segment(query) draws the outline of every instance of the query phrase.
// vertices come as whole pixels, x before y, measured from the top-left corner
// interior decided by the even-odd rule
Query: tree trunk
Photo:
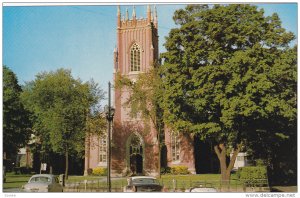
[[[231,174],[231,170],[232,170],[237,156],[240,151],[241,147],[241,144],[238,145],[236,149],[233,150],[233,154],[230,160],[230,162],[227,167],[226,158],[226,147],[223,142],[218,145],[215,145],[214,147],[215,153],[216,153],[220,163],[221,173],[221,178],[222,184],[229,184]]]
[[[230,179],[227,176],[226,172],[227,172],[226,155],[226,148],[224,144],[222,143],[218,145],[216,145],[215,144],[214,149],[218,157],[220,165],[221,171],[221,181],[224,182]]]
[[[158,140],[158,177],[161,178],[161,150],[160,135],[160,127],[158,127],[158,138],[157,136]]]
[[[65,178],[67,181],[68,177],[68,166],[69,162],[68,155],[68,148],[66,145],[65,158],[65,166],[66,164],[65,171]]]

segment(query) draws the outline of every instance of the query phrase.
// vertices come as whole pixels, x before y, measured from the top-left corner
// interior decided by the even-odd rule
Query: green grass
[[[17,175],[13,173],[6,173],[6,181],[7,182],[3,183],[3,189],[14,188],[21,188],[22,186],[23,185],[27,183],[29,179],[32,175],[27,175],[21,174]]]
[[[161,179],[159,179],[160,183],[162,184],[167,188],[174,188],[174,185],[176,189],[187,189],[191,187],[199,186],[200,184],[204,186],[220,188],[221,187],[220,174],[199,174],[197,175],[162,175]],[[231,175],[230,186],[232,188],[236,188],[241,185],[239,181],[236,180],[236,176],[237,175],[233,174]],[[174,183],[173,179],[174,180],[176,181]]]
[[[220,174],[200,174],[198,175],[162,175],[160,179],[159,178],[160,183],[169,188],[172,188],[174,185],[173,179],[176,180],[176,188],[188,188],[195,185],[199,182],[204,183],[209,185],[218,186],[220,185]],[[75,176],[71,175],[66,182],[68,184],[81,183],[81,187],[86,179],[89,182],[88,186],[94,188],[104,188],[107,186],[106,181],[107,176]],[[20,188],[27,182],[31,175],[16,175],[12,173],[7,173],[6,178],[6,182],[3,186],[4,189],[11,188]],[[126,178],[112,178],[112,188],[117,188],[125,186],[127,183]],[[231,177],[231,185],[236,185],[236,176],[234,173]]]
[[[163,185],[166,189],[180,191],[201,185],[208,187],[213,187],[217,189],[229,189],[233,192],[242,192],[242,183],[236,179],[236,175],[232,173],[230,184],[225,186],[220,180],[220,174],[201,174],[197,175],[163,175],[158,179],[161,185]],[[87,192],[102,192],[101,189],[105,192],[107,187],[106,176],[69,176],[69,180],[65,182],[68,184],[68,189],[72,192],[80,192],[78,191],[84,192],[86,187]],[[127,177],[121,178],[112,178],[111,188],[117,191],[122,191],[122,189],[127,183]],[[84,180],[90,181],[86,185],[84,182]],[[175,182],[172,181],[175,180]]]
[[[200,180],[220,180],[220,174],[200,174],[196,175],[163,175],[162,174],[161,179],[166,180],[164,179],[170,180],[174,179],[179,180],[193,180],[191,181]]]
[[[96,180],[101,180],[106,178],[106,176],[80,176],[70,175],[72,176],[68,176],[68,178],[67,182],[81,182],[85,180],[89,181]]]

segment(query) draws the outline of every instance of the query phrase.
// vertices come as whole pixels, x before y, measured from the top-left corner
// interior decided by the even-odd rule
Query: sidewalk
[[[293,192],[298,192],[297,186],[272,186],[271,188],[271,192],[290,192],[295,193]]]

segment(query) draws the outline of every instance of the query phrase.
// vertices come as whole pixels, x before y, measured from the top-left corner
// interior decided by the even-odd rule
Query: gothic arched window
[[[172,161],[179,161],[180,159],[180,147],[179,140],[177,135],[173,133],[171,133],[171,145],[172,157]]]
[[[106,163],[107,161],[107,136],[105,135],[101,136],[100,135],[99,144],[99,162],[102,163]]]
[[[130,65],[130,71],[140,71],[140,64],[141,54],[141,50],[139,46],[135,43],[134,43],[131,48],[130,51],[130,56],[131,60]]]

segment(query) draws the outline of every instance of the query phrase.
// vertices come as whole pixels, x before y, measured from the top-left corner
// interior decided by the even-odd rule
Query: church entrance
[[[134,174],[135,174],[139,175],[143,173],[143,157],[139,154],[132,154],[130,158],[130,168],[133,173]]]
[[[142,175],[143,173],[143,146],[141,137],[138,137],[140,136],[136,134],[132,134],[129,139],[129,166],[132,173],[138,175]]]

